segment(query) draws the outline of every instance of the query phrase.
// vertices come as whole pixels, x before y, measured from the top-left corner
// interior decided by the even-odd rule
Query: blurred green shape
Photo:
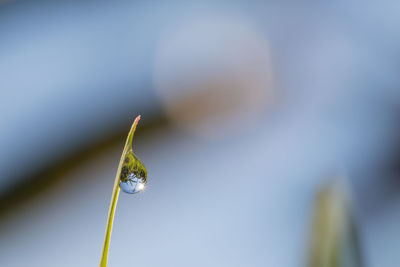
[[[309,267],[363,267],[357,228],[350,207],[350,199],[347,188],[346,183],[339,181],[334,181],[324,186],[318,191],[315,204],[312,226],[311,247],[309,262]]]

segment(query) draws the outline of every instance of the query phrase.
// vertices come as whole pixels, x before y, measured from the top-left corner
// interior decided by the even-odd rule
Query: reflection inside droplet
[[[147,171],[145,167],[135,155],[131,151],[126,154],[121,170],[120,175],[120,181],[119,185],[122,190],[123,191],[130,194],[139,193],[137,192],[143,191],[147,182]]]
[[[144,179],[137,177],[134,173],[130,173],[132,174],[129,174],[126,181],[125,182],[121,180],[120,183],[120,187],[124,192],[132,194],[137,193],[141,191],[145,188],[145,183]]]

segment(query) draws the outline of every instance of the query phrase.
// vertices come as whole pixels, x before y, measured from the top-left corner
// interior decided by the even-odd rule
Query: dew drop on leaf
[[[147,171],[145,167],[135,155],[131,151],[126,154],[123,164],[121,168],[120,177],[120,181],[119,185],[122,191],[130,194],[134,194],[143,191],[146,185],[147,181]]]

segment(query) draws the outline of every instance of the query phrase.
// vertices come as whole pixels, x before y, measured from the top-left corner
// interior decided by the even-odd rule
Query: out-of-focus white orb
[[[266,38],[251,24],[240,18],[232,16],[215,16],[198,14],[180,19],[165,26],[158,41],[154,72],[154,80],[155,86],[169,117],[173,122],[187,130],[207,138],[219,136],[242,129],[261,119],[272,101],[271,70],[269,50]]]

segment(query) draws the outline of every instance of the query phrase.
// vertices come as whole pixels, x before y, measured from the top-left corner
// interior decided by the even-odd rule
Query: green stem
[[[132,149],[132,142],[134,133],[137,125],[140,119],[140,115],[136,117],[136,118],[132,126],[128,135],[122,155],[120,160],[115,179],[111,200],[107,222],[105,236],[102,253],[100,264],[100,267],[105,267],[107,266],[109,247],[111,236],[112,229],[114,218],[114,216],[118,200],[120,190],[119,183],[121,170],[125,157],[126,153]]]

